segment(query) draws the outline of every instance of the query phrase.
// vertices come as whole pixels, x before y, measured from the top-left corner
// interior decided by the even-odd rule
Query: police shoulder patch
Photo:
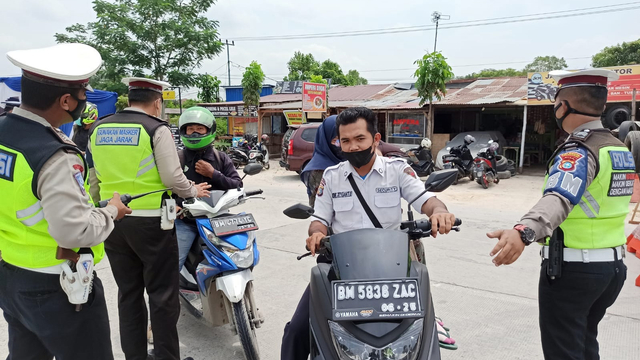
[[[585,190],[586,186],[588,170],[588,155],[586,149],[580,147],[566,150],[565,150],[556,155],[548,177],[544,193],[553,192],[557,193],[566,198],[574,205],[578,204]]]
[[[16,159],[17,155],[11,152],[3,150],[0,150],[0,179],[7,180],[13,182],[13,177]]]
[[[417,178],[417,176],[414,170],[409,166],[408,166],[404,168],[404,173],[414,178]]]
[[[86,191],[84,185],[84,180],[83,176],[81,172],[75,172],[74,175],[73,175],[80,189],[83,196],[86,195]]]
[[[635,162],[633,156],[631,152],[622,150],[623,151],[609,151],[610,156],[612,164],[612,170],[635,170]]]
[[[322,196],[324,192],[324,188],[326,184],[325,179],[323,178],[320,183],[319,187],[318,187],[316,195],[319,197],[321,197]]]

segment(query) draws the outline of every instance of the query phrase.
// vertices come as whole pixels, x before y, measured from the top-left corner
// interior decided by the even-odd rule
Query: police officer
[[[534,242],[542,242],[542,266],[539,283],[539,314],[543,352],[546,359],[599,359],[597,336],[598,325],[607,310],[615,301],[626,278],[626,267],[622,262],[625,239],[624,223],[633,189],[634,169],[633,157],[626,147],[607,130],[602,128],[600,118],[607,101],[607,81],[618,80],[618,75],[611,70],[592,69],[575,72],[555,71],[550,73],[559,85],[554,110],[558,126],[571,135],[556,151],[551,158],[543,196],[513,229],[496,231],[487,235],[500,240],[491,253],[496,266],[514,263],[526,246]]]
[[[0,189],[3,199],[0,209],[0,248],[3,258],[0,264],[0,304],[9,327],[8,359],[113,359],[109,322],[103,287],[99,277],[94,274],[92,290],[85,305],[78,312],[61,286],[61,276],[64,260],[57,259],[57,247],[72,249],[91,247],[95,264],[105,256],[103,242],[114,228],[114,220],[122,218],[129,210],[122,204],[117,193],[106,207],[101,209],[94,208],[84,186],[87,167],[79,149],[57,128],[76,119],[84,108],[89,77],[95,74],[101,66],[102,60],[98,52],[89,46],[80,44],[61,44],[49,48],[9,52],[7,56],[12,63],[23,69],[21,83],[23,104],[13,109],[13,113],[0,117]]]
[[[380,227],[391,229],[399,229],[402,220],[401,197],[410,202],[424,191],[424,185],[405,161],[401,159],[392,159],[377,155],[375,151],[379,144],[381,136],[377,131],[377,117],[369,108],[357,107],[348,109],[339,114],[336,121],[342,154],[346,161],[326,169],[316,195],[314,207],[316,216],[329,220],[329,224],[316,220],[310,224],[307,246],[314,255],[323,237],[328,234],[328,226],[331,226],[334,234],[356,229]],[[309,354],[309,288],[307,288],[291,320],[285,327],[281,352],[281,359],[306,359]],[[430,217],[433,227],[432,236],[436,237],[438,232],[444,234],[449,233],[456,217],[449,212],[444,204],[431,193],[427,193],[412,204],[415,210]],[[374,216],[369,216],[353,189],[357,186]]]
[[[159,192],[134,200],[129,205],[133,212],[117,224],[105,244],[119,292],[120,337],[123,351],[128,360],[147,359],[147,311],[143,295],[146,288],[149,299],[151,323],[153,328],[154,352],[157,359],[179,359],[179,340],[176,326],[180,311],[178,288],[178,251],[175,231],[172,220],[165,215],[176,207],[171,198],[172,192],[183,198],[208,196],[208,184],[195,185],[186,178],[181,170],[173,138],[167,123],[159,118],[162,110],[162,90],[170,85],[165,82],[141,78],[126,78],[122,81],[129,86],[129,107],[113,115],[103,118],[96,122],[91,130],[88,149],[93,159],[94,170],[90,174],[91,193],[95,200],[109,197],[116,191],[133,195],[166,189],[172,191]]]

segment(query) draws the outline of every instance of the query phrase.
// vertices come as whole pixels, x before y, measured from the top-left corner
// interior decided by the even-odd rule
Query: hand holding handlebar
[[[446,212],[433,213],[430,218],[431,226],[431,233],[432,237],[436,238],[438,233],[443,234],[448,234],[452,229],[455,226],[456,220],[455,216],[453,214]]]

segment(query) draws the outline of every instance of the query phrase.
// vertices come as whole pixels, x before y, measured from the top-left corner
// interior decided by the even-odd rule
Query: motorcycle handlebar
[[[263,190],[259,189],[261,190],[250,191],[245,193],[245,197],[253,196],[262,194],[263,192]]]

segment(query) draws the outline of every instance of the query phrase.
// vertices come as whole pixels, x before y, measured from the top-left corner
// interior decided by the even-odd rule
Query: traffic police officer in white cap
[[[90,248],[96,263],[104,256],[103,242],[114,228],[114,220],[122,218],[129,211],[116,193],[105,208],[97,209],[91,203],[84,186],[87,167],[79,149],[57,127],[79,117],[85,106],[88,80],[103,64],[98,52],[90,46],[79,44],[61,44],[49,48],[8,52],[7,57],[11,62],[22,69],[22,105],[11,113],[0,118],[0,192],[4,198],[0,210],[0,248],[3,258],[0,264],[0,307],[9,326],[9,359],[113,359],[107,310],[102,282],[94,275],[92,289],[83,307],[79,311],[60,285],[65,260],[57,258],[58,247],[67,249]]]
[[[133,200],[129,205],[133,212],[117,224],[105,244],[114,276],[119,288],[120,337],[123,351],[127,359],[147,359],[147,311],[143,295],[145,288],[149,296],[151,322],[153,330],[154,352],[157,359],[179,359],[179,343],[176,325],[180,314],[179,293],[178,250],[176,234],[173,224],[176,215],[173,194],[186,198],[208,196],[209,183],[195,185],[186,178],[182,171],[172,135],[167,123],[160,119],[163,99],[162,90],[170,85],[166,82],[143,78],[126,78],[122,81],[129,86],[129,107],[113,115],[105,117],[95,122],[91,130],[88,149],[93,161],[93,170],[90,175],[90,191],[95,200],[110,197],[117,191],[133,195],[151,192],[155,193]]]
[[[496,231],[487,235],[491,238],[500,240],[491,253],[496,266],[514,263],[527,245],[537,241],[543,245],[541,253],[543,260],[539,283],[539,317],[544,359],[586,359],[599,359],[599,347],[597,339],[598,325],[607,310],[615,301],[625,281],[627,269],[623,262],[625,235],[624,224],[633,188],[635,169],[633,156],[623,144],[607,130],[603,128],[600,120],[607,101],[607,82],[619,79],[615,72],[602,69],[591,69],[576,72],[556,71],[549,73],[559,84],[554,108],[557,125],[571,135],[552,155],[548,168],[544,195],[513,229]]]

